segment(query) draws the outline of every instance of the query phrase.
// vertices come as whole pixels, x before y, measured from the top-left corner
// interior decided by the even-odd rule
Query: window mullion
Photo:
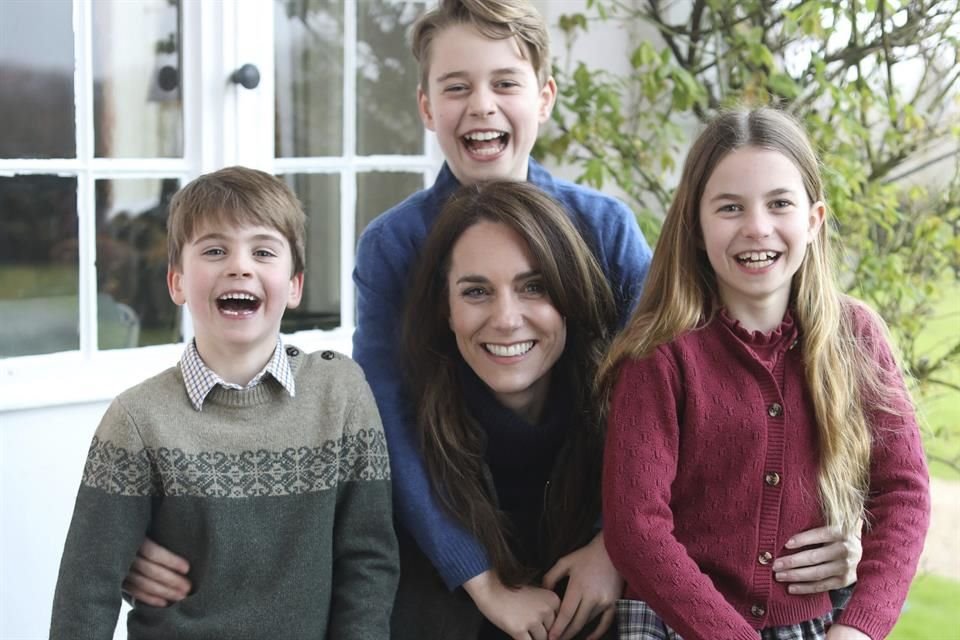
[[[355,294],[352,276],[355,261],[356,195],[357,179],[356,175],[357,105],[356,95],[357,55],[357,29],[358,9],[356,0],[344,0],[344,35],[343,104],[343,147],[345,170],[341,175],[340,224],[340,326],[353,327],[355,320]]]
[[[79,286],[78,292],[79,314],[79,338],[81,355],[90,357],[98,348],[95,195],[94,183],[95,179],[91,167],[94,152],[92,33],[92,0],[73,0],[75,63],[74,75],[76,134],[76,152],[79,169],[77,176],[77,191]]]

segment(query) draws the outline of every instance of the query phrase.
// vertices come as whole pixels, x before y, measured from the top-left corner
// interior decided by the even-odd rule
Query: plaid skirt
[[[643,601],[622,599],[617,602],[617,621],[620,640],[683,640],[681,636],[674,631]],[[823,616],[796,624],[762,629],[758,634],[760,640],[825,640],[827,631],[836,617],[849,599],[852,590],[848,588],[830,592],[831,599],[834,609]]]

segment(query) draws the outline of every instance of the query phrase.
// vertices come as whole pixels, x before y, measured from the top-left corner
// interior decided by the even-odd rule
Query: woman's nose
[[[523,323],[523,315],[521,305],[512,295],[506,295],[499,298],[496,303],[492,320],[495,329],[508,331],[518,329]]]

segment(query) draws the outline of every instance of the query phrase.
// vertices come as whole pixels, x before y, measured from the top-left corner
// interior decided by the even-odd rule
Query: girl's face
[[[822,202],[811,203],[806,193],[800,171],[788,157],[777,151],[756,147],[743,147],[730,153],[720,161],[709,178],[700,202],[700,219],[704,248],[716,276],[720,296],[729,313],[748,329],[768,331],[779,325],[786,310],[793,276],[801,266],[807,247],[814,239],[824,219],[825,207]]]
[[[565,320],[553,305],[545,288],[543,278],[526,242],[508,225],[483,221],[467,229],[453,246],[448,281],[449,322],[462,357],[502,404],[533,422],[537,422],[547,396],[551,369],[563,352],[566,339]]]

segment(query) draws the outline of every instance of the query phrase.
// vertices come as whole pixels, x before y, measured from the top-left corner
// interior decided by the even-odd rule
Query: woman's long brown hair
[[[567,331],[566,347],[552,370],[551,385],[559,385],[571,397],[574,413],[565,444],[557,459],[546,502],[544,560],[548,564],[588,542],[599,517],[603,430],[593,379],[618,320],[611,288],[587,245],[560,205],[534,186],[524,182],[500,181],[463,187],[452,196],[436,220],[424,244],[412,282],[404,319],[403,344],[420,441],[434,489],[444,505],[484,546],[502,583],[514,586],[530,581],[543,567],[524,567],[511,550],[509,525],[504,514],[498,510],[484,480],[483,431],[466,409],[460,370],[462,359],[449,324],[448,275],[453,248],[464,231],[483,220],[506,225],[527,242],[552,304],[565,319]]]

